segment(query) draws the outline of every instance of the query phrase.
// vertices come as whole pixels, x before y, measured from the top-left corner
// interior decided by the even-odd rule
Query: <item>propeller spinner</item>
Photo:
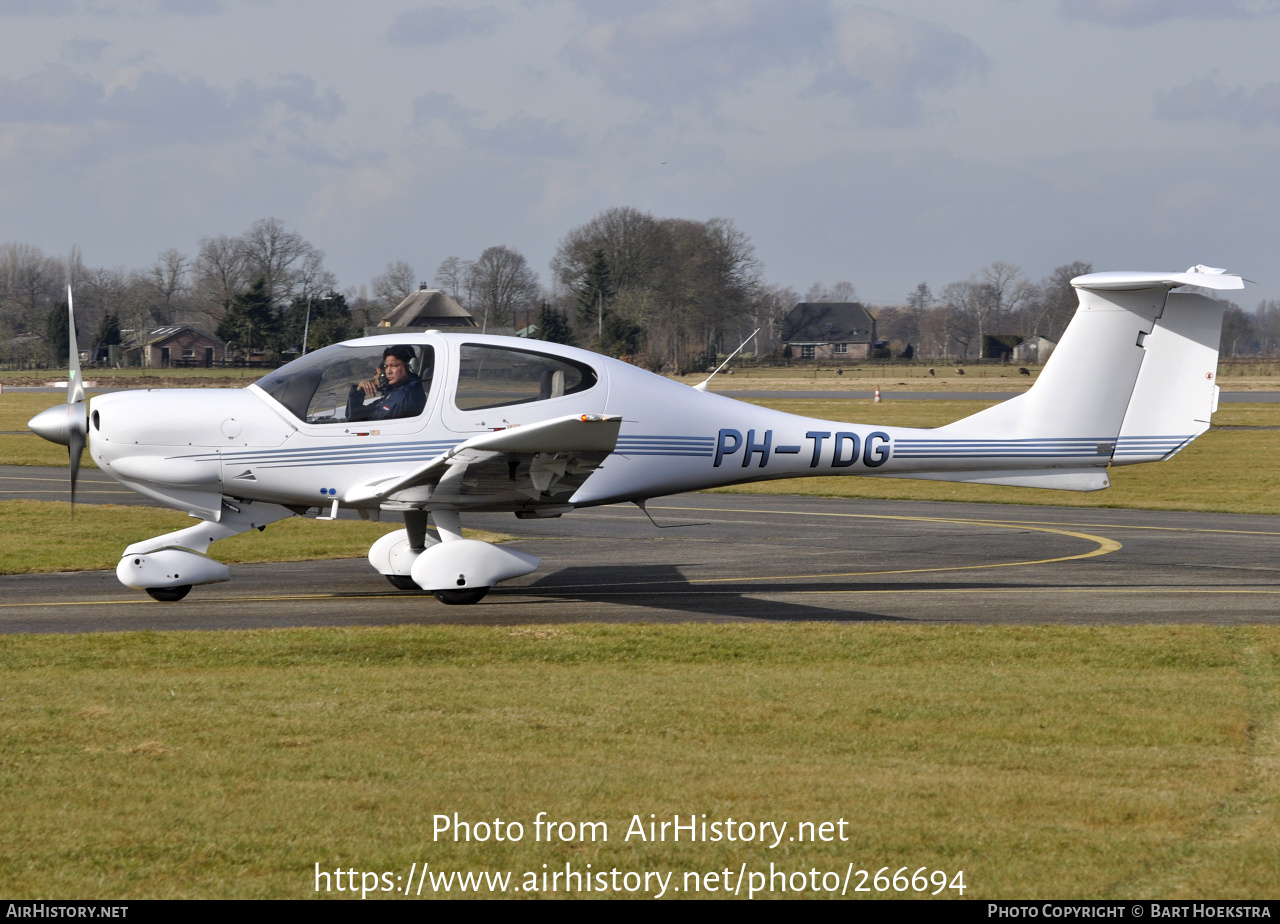
[[[88,430],[87,405],[79,359],[71,287],[68,285],[69,372],[66,402],[63,406],[47,409],[31,419],[28,424],[29,429],[47,440],[67,446],[69,454],[71,501],[74,508],[76,485],[82,454],[86,444]]]

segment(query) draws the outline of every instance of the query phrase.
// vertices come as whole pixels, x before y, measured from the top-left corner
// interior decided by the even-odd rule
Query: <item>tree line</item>
[[[853,283],[813,284],[805,293],[766,281],[750,238],[730,220],[661,218],[628,206],[607,209],[569,232],[558,243],[545,285],[520,252],[504,245],[487,247],[476,257],[445,256],[430,279],[470,311],[482,330],[525,333],[542,339],[584,346],[661,371],[700,369],[747,340],[747,354],[782,356],[787,316],[798,302],[857,302]],[[144,269],[86,266],[77,248],[61,259],[20,241],[0,245],[0,363],[61,365],[66,359],[65,291],[69,282],[74,287],[80,348],[84,350],[119,342],[130,332],[180,324],[197,325],[228,343],[231,355],[257,353],[273,359],[304,348],[311,350],[358,335],[425,282],[405,260],[394,260],[366,286],[341,290],[320,249],[276,218],[263,218],[240,234],[203,237],[194,256],[169,248]],[[1008,344],[1039,337],[1057,341],[1078,304],[1069,280],[1092,270],[1087,262],[1066,263],[1036,283],[1015,266],[997,261],[964,280],[947,283],[938,292],[922,281],[897,304],[874,306],[880,356],[967,361],[981,357],[995,340]],[[1274,355],[1280,348],[1280,303],[1266,301],[1253,313],[1227,302],[1222,345],[1223,356]]]

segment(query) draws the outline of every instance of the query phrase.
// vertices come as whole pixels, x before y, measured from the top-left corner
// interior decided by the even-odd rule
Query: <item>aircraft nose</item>
[[[42,411],[28,422],[29,429],[46,440],[63,445],[69,445],[72,434],[75,430],[75,416],[77,412],[82,413],[84,408],[65,404]]]

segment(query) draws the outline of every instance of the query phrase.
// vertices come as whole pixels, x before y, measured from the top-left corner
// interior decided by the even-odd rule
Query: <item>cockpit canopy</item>
[[[425,395],[431,388],[434,370],[434,349],[427,345],[397,345],[396,349],[411,351],[412,357],[408,363],[409,382],[405,387],[421,393],[421,401],[413,394],[408,401],[383,402],[395,393],[382,368],[387,346],[336,344],[299,358],[262,378],[256,384],[283,405],[298,418],[312,424],[343,423],[354,420],[386,419],[418,415],[425,404]],[[394,406],[386,413],[378,413],[379,402],[390,403]]]
[[[299,419],[311,424],[333,424],[415,416],[423,410],[438,367],[434,348],[426,344],[398,344],[390,347],[383,345],[337,344],[308,354],[263,377],[256,384]],[[453,401],[457,410],[470,411],[530,403],[584,392],[598,384],[598,373],[588,365],[572,359],[529,349],[465,342],[459,346]],[[383,370],[384,356],[391,351],[410,351],[408,383],[389,381]]]

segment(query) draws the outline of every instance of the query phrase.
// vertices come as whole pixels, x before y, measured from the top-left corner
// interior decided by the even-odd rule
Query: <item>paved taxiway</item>
[[[161,604],[118,585],[112,572],[0,577],[0,632],[66,632],[137,629],[209,629],[307,625],[382,625],[402,623],[516,624],[591,621],[895,621],[925,623],[1267,623],[1280,620],[1280,517],[992,505],[840,500],[786,496],[689,494],[653,501],[648,507],[659,524],[705,523],[658,530],[632,505],[579,511],[558,520],[520,521],[509,515],[472,515],[467,524],[518,535],[517,547],[545,559],[538,573],[501,585],[476,607],[446,607],[427,595],[395,591],[362,560],[234,566],[231,583],[198,587],[180,604]],[[0,497],[65,498],[66,469],[0,468]],[[81,501],[135,503],[141,499],[87,469],[78,492]]]

